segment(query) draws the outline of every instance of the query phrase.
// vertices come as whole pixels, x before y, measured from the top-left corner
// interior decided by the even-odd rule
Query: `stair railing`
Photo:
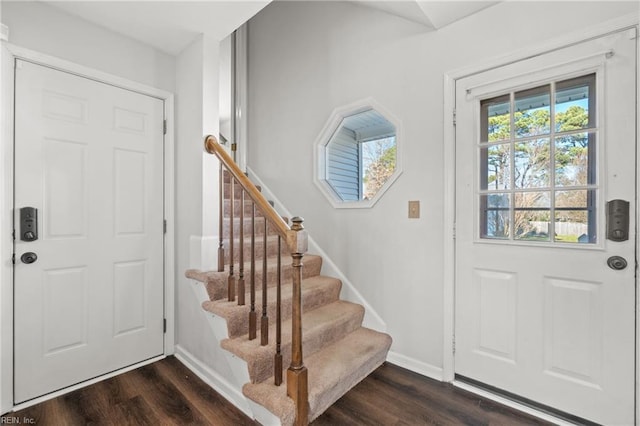
[[[276,352],[274,356],[274,384],[278,386],[282,383],[281,324],[281,245],[283,240],[292,257],[292,332],[291,363],[287,371],[287,395],[294,401],[296,409],[296,425],[308,425],[309,404],[308,399],[308,373],[303,361],[302,342],[302,309],[301,302],[302,260],[308,246],[308,238],[303,226],[303,218],[293,217],[291,228],[287,223],[275,210],[258,189],[242,171],[213,135],[205,137],[205,150],[220,160],[219,186],[220,194],[220,239],[218,251],[218,271],[223,272],[225,255],[223,238],[224,220],[224,169],[230,177],[229,182],[229,258],[228,301],[234,301],[238,293],[238,305],[244,305],[244,222],[244,204],[247,196],[252,202],[251,231],[250,311],[248,320],[249,326],[249,339],[255,339],[257,334],[257,313],[255,307],[255,219],[257,210],[264,217],[263,254],[261,342],[263,346],[268,344],[267,287],[267,238],[268,224],[278,235],[277,278],[276,291]],[[240,238],[238,246],[240,279],[236,281],[234,273],[235,254],[234,247],[234,218],[235,188],[236,184],[240,186]]]

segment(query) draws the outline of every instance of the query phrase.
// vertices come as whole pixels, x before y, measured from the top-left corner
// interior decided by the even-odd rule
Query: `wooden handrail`
[[[243,267],[244,233],[244,198],[245,194],[253,200],[251,220],[252,227],[251,240],[250,310],[249,317],[249,339],[256,338],[255,285],[255,210],[258,209],[264,216],[261,339],[261,345],[268,345],[267,289],[267,241],[268,223],[278,236],[276,328],[276,353],[274,359],[274,376],[276,385],[282,384],[282,357],[280,353],[280,325],[281,320],[280,309],[281,298],[280,271],[281,239],[283,239],[292,256],[292,328],[291,363],[287,371],[287,395],[294,401],[296,409],[295,425],[307,425],[309,412],[308,391],[308,372],[303,362],[302,341],[302,259],[308,248],[308,240],[307,233],[302,225],[303,219],[299,217],[292,218],[291,228],[275,210],[258,189],[241,170],[213,135],[205,137],[205,150],[217,157],[230,175],[230,267],[228,300],[234,300],[235,294],[233,235],[234,209],[234,187],[236,183],[242,186],[240,208],[240,232],[241,238],[239,242],[240,258],[240,284],[237,291],[242,292],[242,299],[240,304],[244,304],[244,271]],[[223,198],[222,171],[220,177],[220,197]],[[219,256],[224,254],[223,249],[219,249]],[[221,206],[221,224],[224,213]],[[223,264],[218,270],[225,269]],[[221,239],[220,248],[223,246]]]
[[[282,237],[291,253],[305,253],[308,246],[306,232],[299,236],[297,232],[291,229],[282,217],[277,213],[258,189],[253,183],[241,170],[213,135],[208,135],[205,140],[205,148],[207,152],[216,156],[226,168],[227,170],[246,192],[256,205],[257,209],[264,214],[266,218],[273,226],[278,235]]]

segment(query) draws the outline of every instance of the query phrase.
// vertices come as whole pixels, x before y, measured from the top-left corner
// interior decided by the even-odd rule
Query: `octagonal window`
[[[335,207],[371,207],[399,174],[397,125],[377,108],[368,104],[355,109],[351,108],[333,114],[318,142],[318,164],[317,183]]]

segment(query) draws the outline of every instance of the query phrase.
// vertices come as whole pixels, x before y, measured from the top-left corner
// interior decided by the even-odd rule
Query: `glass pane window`
[[[341,117],[340,123],[326,142],[322,141],[319,145],[323,147],[323,151],[326,167],[322,178],[327,184],[331,191],[340,201],[353,202],[368,200],[374,200],[383,187],[397,175],[397,156],[398,144],[395,125],[379,112],[371,108]]]
[[[541,209],[550,210],[550,195],[548,191],[524,191],[522,192],[518,192],[514,194],[514,202],[516,210],[536,210]]]
[[[483,102],[481,110],[482,119],[484,124],[481,134],[481,142],[496,142],[510,139],[511,135],[511,129],[510,112],[511,110],[510,95],[502,96]]]
[[[596,149],[598,133],[595,114],[595,73],[573,79],[551,82],[543,86],[507,93],[480,102],[480,139],[478,145],[479,168],[480,238],[533,242],[562,243],[597,243],[595,200],[597,196]]]
[[[555,192],[555,241],[561,242],[584,243],[592,243],[596,241],[595,228],[595,189],[580,189],[578,190],[564,190]]]
[[[538,135],[544,135],[550,133],[550,123],[551,99],[550,86],[544,86],[515,93],[514,100],[514,112],[515,136],[519,138]]]
[[[507,193],[492,193],[481,196],[481,214],[483,218],[484,227],[482,233],[482,238],[501,239],[508,239],[510,226],[510,200],[511,194]]]
[[[361,192],[366,200],[372,199],[375,195],[391,176],[395,172],[397,156],[396,136],[379,138],[366,141],[360,144],[363,174],[361,178],[362,186]]]
[[[514,152],[515,161],[514,174],[514,183],[516,188],[535,188],[546,187],[549,185],[550,165],[550,148],[549,139],[534,139],[515,143]]]
[[[514,237],[518,240],[535,241],[549,241],[550,223],[550,210],[523,210],[525,211],[516,210],[515,213],[514,225],[515,231]]]
[[[481,188],[494,190],[509,189],[511,186],[511,144],[502,144],[500,145],[491,145],[480,147],[481,164],[483,168],[481,179]]]
[[[595,160],[595,133],[578,132],[560,136],[555,138],[555,184],[558,186],[583,186],[595,183],[595,168],[589,164]]]
[[[554,119],[556,132],[564,132],[585,129],[595,127],[595,114],[591,114],[595,100],[594,91],[595,79],[592,75],[574,79],[556,83],[555,106]]]

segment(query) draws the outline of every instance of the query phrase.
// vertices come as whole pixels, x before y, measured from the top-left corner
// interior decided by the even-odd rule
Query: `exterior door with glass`
[[[635,346],[636,103],[636,29],[633,28],[461,79],[456,82],[456,251],[455,376],[469,379],[590,421],[606,424],[634,424]],[[628,221],[618,213],[624,213],[611,200],[628,201]],[[606,229],[624,227],[628,222],[628,234]]]

